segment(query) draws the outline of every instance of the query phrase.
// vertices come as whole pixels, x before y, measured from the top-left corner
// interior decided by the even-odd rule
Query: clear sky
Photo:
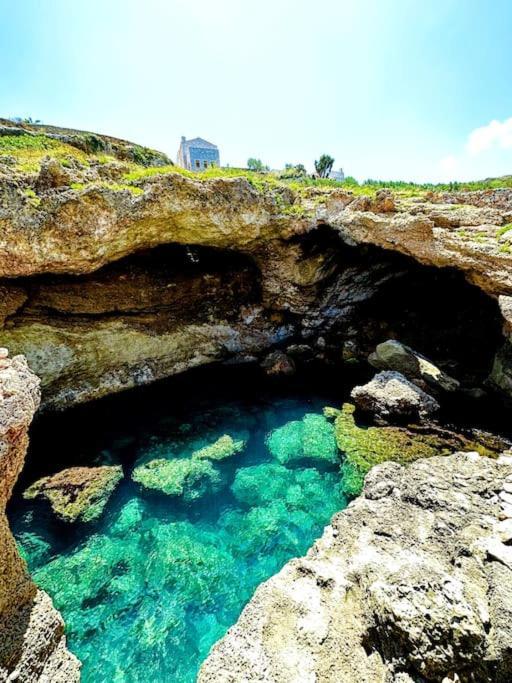
[[[180,136],[201,136],[219,145],[222,164],[243,165],[253,155],[275,168],[300,161],[310,168],[321,153],[330,153],[348,174],[363,178],[422,180],[473,179],[512,173],[512,0],[257,0],[0,0],[0,116],[30,116],[52,123],[115,135],[163,150],[175,158]]]

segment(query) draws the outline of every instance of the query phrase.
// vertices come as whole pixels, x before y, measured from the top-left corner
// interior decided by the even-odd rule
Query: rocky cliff
[[[167,169],[131,170],[115,161],[74,160],[67,165],[44,157],[34,172],[19,172],[14,164],[0,173],[0,312],[2,344],[23,355],[42,380],[43,407],[59,408],[164,377],[204,363],[258,361],[275,348],[332,362],[363,361],[376,343],[395,336],[415,347],[429,339],[432,347],[419,349],[445,363],[463,362],[460,372],[480,384],[490,372],[495,353],[493,385],[509,393],[509,348],[499,330],[507,309],[507,298],[512,290],[512,258],[508,252],[507,226],[510,198],[487,206],[472,206],[468,196],[464,205],[443,203],[442,197],[395,200],[388,193],[372,199],[337,190],[293,189],[285,185],[244,178],[192,178]],[[460,348],[456,335],[462,328],[469,347]]]
[[[21,559],[7,522],[5,508],[17,478],[22,468],[28,443],[28,429],[40,400],[38,379],[29,369],[23,356],[8,358],[5,349],[0,349],[0,555],[1,559],[0,606],[0,681],[19,681],[25,683],[42,680],[67,683],[79,680],[79,663],[66,649],[63,620],[53,606],[50,597],[35,586],[28,574],[25,562]]]
[[[503,456],[497,462],[474,453],[422,460],[406,468],[392,462],[377,466],[367,475],[363,495],[336,516],[306,557],[290,561],[279,574],[260,586],[237,622],[211,652],[200,672],[199,683],[237,683],[241,681],[321,683],[450,681],[506,683],[512,677],[512,552],[508,544],[512,538],[512,511],[508,492],[512,487],[512,459]]]

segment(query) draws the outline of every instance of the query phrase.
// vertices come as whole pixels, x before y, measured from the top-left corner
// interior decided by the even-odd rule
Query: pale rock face
[[[362,410],[389,420],[400,418],[425,418],[436,412],[440,407],[438,402],[431,396],[411,382],[398,372],[392,371],[384,371],[377,374],[371,381],[364,385],[355,387],[350,394],[357,407]]]
[[[454,391],[459,388],[459,382],[446,374],[425,357],[396,340],[388,340],[376,346],[375,353],[370,355],[369,362],[376,368],[395,371],[404,375],[412,381],[419,381],[439,390]]]
[[[239,619],[222,640],[213,647],[199,674],[200,683],[302,682],[343,683],[387,681],[491,681],[505,683],[512,678],[510,642],[512,635],[512,564],[509,547],[503,544],[504,523],[499,521],[501,507],[495,494],[512,473],[512,465],[469,454],[458,454],[418,461],[406,468],[391,462],[377,466],[367,475],[363,495],[338,514],[306,557],[290,561],[281,572],[259,587]]]
[[[23,465],[28,441],[28,429],[40,401],[39,380],[30,370],[25,359],[19,355],[9,359],[5,348],[0,351],[0,547],[1,569],[0,594],[0,682],[32,683],[51,680],[57,683],[73,683],[79,680],[79,662],[66,650],[63,620],[52,604],[51,599],[32,582],[10,531],[4,509]]]

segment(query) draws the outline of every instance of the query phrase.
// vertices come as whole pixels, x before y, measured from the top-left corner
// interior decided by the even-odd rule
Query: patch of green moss
[[[202,459],[221,461],[243,451],[246,443],[242,440],[235,441],[230,435],[223,435],[212,444],[206,446],[196,451],[192,454],[192,458],[201,460]]]
[[[511,230],[512,230],[512,223],[508,223],[500,228],[496,231],[496,236],[499,237],[503,236]]]
[[[357,495],[361,491],[365,475],[373,466],[390,460],[403,464],[408,464],[418,459],[450,454],[458,450],[477,451],[483,456],[494,456],[493,452],[480,444],[458,434],[445,432],[440,433],[390,426],[382,427],[358,425],[354,418],[355,406],[351,404],[344,404],[340,413],[336,418],[334,428],[338,447],[345,455],[341,470],[342,476],[342,490],[348,494]]]
[[[197,459],[156,459],[135,468],[131,478],[145,488],[155,490],[170,496],[181,497],[186,501],[192,501],[220,488],[221,476],[208,460],[203,460]]]

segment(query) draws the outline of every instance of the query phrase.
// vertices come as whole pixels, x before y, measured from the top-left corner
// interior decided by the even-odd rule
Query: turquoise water
[[[321,415],[325,401],[318,399],[289,399],[266,397],[255,403],[197,405],[169,416],[162,406],[157,417],[141,425],[127,418],[123,433],[106,434],[101,442],[86,445],[80,457],[92,464],[122,464],[125,475],[98,522],[72,526],[59,523],[42,503],[15,501],[10,520],[36,582],[50,594],[66,620],[69,648],[83,661],[83,682],[192,682],[209,649],[233,624],[258,585],[279,570],[290,558],[304,554],[335,512],[347,505],[339,484],[339,463],[331,426]],[[155,459],[183,459],[226,434],[245,443],[242,451],[220,462],[211,461],[216,473],[214,487],[201,487],[185,498],[143,488],[129,478],[134,468]],[[45,457],[44,448],[35,441],[31,458]]]

